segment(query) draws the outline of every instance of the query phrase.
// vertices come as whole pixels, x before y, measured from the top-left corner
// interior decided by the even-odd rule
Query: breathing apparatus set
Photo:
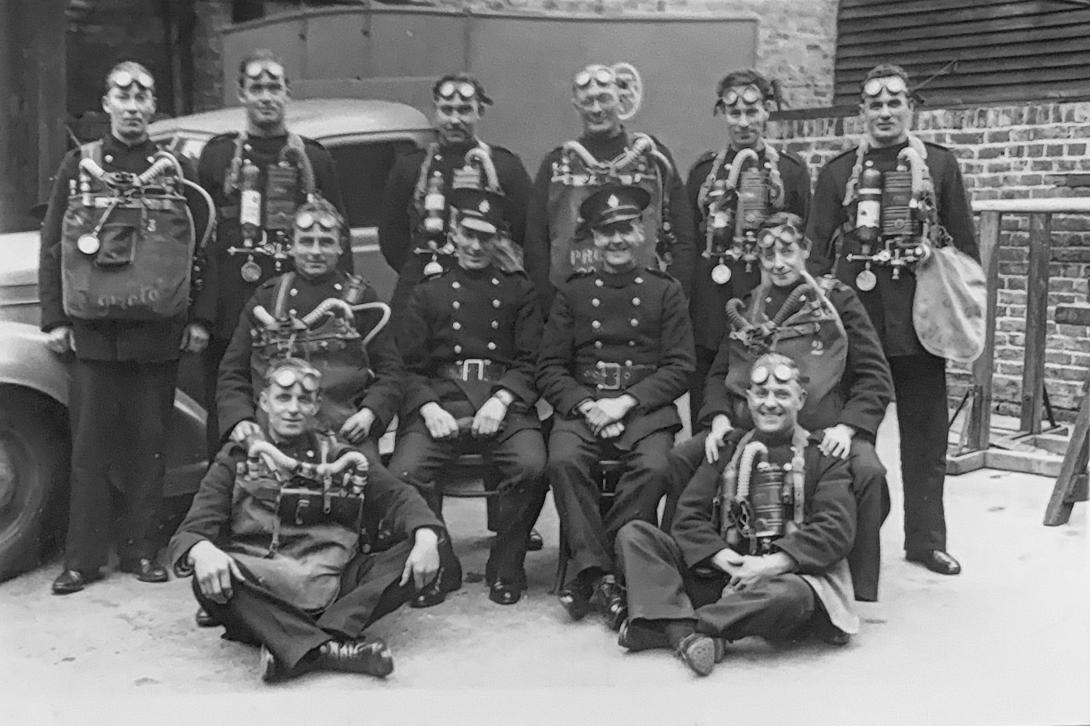
[[[849,262],[864,262],[864,268],[855,277],[856,288],[865,292],[875,289],[877,278],[871,267],[889,267],[891,280],[899,280],[904,269],[915,271],[917,264],[929,259],[934,249],[951,245],[950,235],[939,222],[933,182],[926,164],[927,150],[918,138],[909,134],[909,145],[898,154],[896,169],[884,172],[877,170],[871,161],[865,159],[869,146],[865,138],[857,149],[855,164],[845,190],[843,205],[849,218],[838,231],[834,244],[838,265],[841,258]]]
[[[292,227],[296,210],[303,201],[313,201],[316,188],[315,174],[301,137],[289,132],[286,145],[281,149],[276,164],[266,168],[264,189],[261,184],[261,170],[252,160],[243,157],[248,135],[244,130],[235,139],[234,154],[228,167],[224,183],[224,192],[229,196],[237,190],[239,199],[238,220],[241,230],[241,244],[229,246],[226,251],[230,256],[245,255],[246,259],[240,269],[241,278],[248,283],[257,283],[262,277],[262,268],[256,258],[271,260],[275,275],[281,273],[290,257],[288,252],[292,239]]]
[[[149,320],[166,319],[183,314],[189,305],[191,290],[198,284],[194,277],[194,256],[202,254],[213,225],[208,224],[198,245],[192,216],[184,192],[188,187],[206,203],[211,220],[215,206],[204,189],[186,179],[178,159],[166,150],[156,151],[147,170],[138,174],[104,170],[101,140],[82,146],[77,175],[69,183],[69,200],[62,223],[62,249],[63,303],[66,314],[77,319]]]

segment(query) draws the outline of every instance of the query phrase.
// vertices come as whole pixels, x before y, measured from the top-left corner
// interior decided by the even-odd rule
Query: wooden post
[[[990,429],[992,398],[992,386],[995,346],[996,310],[999,281],[998,269],[1000,225],[1001,213],[996,211],[983,211],[981,215],[979,230],[979,249],[987,283],[987,299],[985,316],[986,332],[984,351],[972,366],[972,403],[967,424],[968,428],[968,441],[972,451],[986,451],[990,444]]]
[[[1068,522],[1074,503],[1087,500],[1087,468],[1090,461],[1090,391],[1084,386],[1083,398],[1067,450],[1051,496],[1046,509],[1044,526],[1058,526]]]
[[[1022,380],[1020,431],[1036,434],[1041,432],[1043,396],[1049,269],[1051,247],[1050,226],[1051,217],[1049,213],[1038,212],[1030,215],[1029,246],[1029,261],[1026,294],[1025,353]]]

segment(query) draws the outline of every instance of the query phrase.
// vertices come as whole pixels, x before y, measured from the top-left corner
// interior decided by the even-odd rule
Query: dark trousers
[[[733,640],[749,636],[779,639],[788,637],[811,619],[816,608],[816,596],[805,580],[794,574],[775,576],[758,586],[739,591],[723,590],[729,579],[725,574],[714,574],[707,577],[697,576],[686,566],[680,547],[670,536],[646,522],[634,521],[622,528],[616,539],[617,562],[625,577],[630,620],[695,620],[697,632]]]
[[[412,581],[401,587],[399,581],[413,542],[403,541],[384,551],[368,555],[359,554],[349,562],[341,577],[341,596],[321,614],[304,611],[254,584],[257,578],[249,577],[245,583],[232,578],[233,595],[224,605],[213,602],[201,595],[197,581],[193,580],[194,593],[201,606],[224,626],[226,638],[247,643],[265,645],[281,663],[290,668],[295,666],[307,653],[330,639],[358,639],[367,627],[411,599],[416,591]]]
[[[212,337],[202,355],[201,361],[204,385],[204,405],[207,413],[206,424],[206,443],[209,462],[213,460],[223,444],[218,426],[218,411],[216,403],[216,392],[219,366],[231,340]]]
[[[848,559],[856,599],[862,601],[877,601],[881,559],[880,529],[890,511],[890,498],[885,469],[878,457],[873,443],[863,436],[856,436],[852,441],[849,457],[853,491],[857,504],[857,526],[855,540]],[[669,532],[674,518],[678,499],[704,458],[704,443],[708,432],[704,432],[672,449],[669,454],[669,488],[664,512],[662,530]]]
[[[667,455],[673,443],[673,434],[667,431],[654,432],[636,442],[630,450],[619,450],[612,444],[596,437],[582,420],[562,420],[556,422],[550,436],[547,473],[576,574],[595,568],[607,573],[614,573],[613,543],[618,531],[630,521],[639,520],[653,524],[657,521],[657,506],[666,490]],[[599,508],[599,483],[593,475],[594,464],[601,459],[617,458],[624,464],[612,504],[603,518]]]
[[[934,549],[946,550],[946,529],[943,496],[946,468],[948,407],[944,359],[926,354],[889,358],[896,397],[904,499],[905,550],[912,554]]]
[[[690,379],[690,417],[691,431],[696,432],[699,428],[699,414],[704,402],[704,393],[706,378],[716,355],[717,351],[699,345],[695,346],[695,356],[696,368]]]
[[[154,362],[77,360],[70,367],[69,410],[72,443],[70,509],[64,567],[91,572],[106,564],[113,512],[113,484],[119,489],[121,508],[116,550],[122,559],[153,558],[158,548],[156,534],[163,486],[168,429],[173,406],[178,361]]]
[[[540,432],[534,429],[524,429],[499,440],[475,440],[437,441],[425,432],[410,431],[400,436],[388,467],[399,478],[414,484],[437,515],[442,517],[442,470],[463,453],[481,453],[498,472],[499,478],[493,513],[493,522],[497,528],[486,566],[486,581],[490,583],[498,579],[525,587],[524,563],[528,536],[542,509],[547,489],[542,476],[545,468],[545,447]]]

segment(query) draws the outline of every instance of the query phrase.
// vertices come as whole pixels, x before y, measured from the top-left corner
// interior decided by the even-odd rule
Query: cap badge
[[[490,210],[490,203],[486,200],[482,200],[478,207],[479,211],[483,214],[487,214]]]
[[[614,208],[619,207],[620,201],[616,195],[611,194],[607,199],[607,203],[609,207]]]

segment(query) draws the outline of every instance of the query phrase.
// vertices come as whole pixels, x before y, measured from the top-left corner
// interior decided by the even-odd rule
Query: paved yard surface
[[[947,510],[951,550],[965,566],[961,577],[944,578],[901,560],[900,488],[895,427],[890,416],[883,429],[879,449],[890,469],[895,509],[883,532],[884,564],[881,602],[859,605],[864,629],[848,646],[837,650],[816,641],[787,648],[742,640],[710,678],[698,679],[666,652],[627,654],[615,645],[615,636],[593,617],[572,625],[547,590],[553,579],[556,549],[556,515],[550,501],[538,527],[546,536],[546,550],[529,555],[530,593],[509,609],[491,604],[482,583],[470,582],[443,605],[423,612],[404,609],[375,626],[394,651],[397,670],[385,682],[343,674],[315,674],[272,688],[257,680],[257,650],[219,639],[219,630],[196,630],[187,580],[149,586],[118,574],[71,597],[54,597],[47,592],[56,564],[0,585],[0,724],[77,723],[225,723],[236,718],[247,724],[607,724],[925,724],[1088,723],[1090,714],[1085,665],[1090,648],[1090,608],[1085,505],[1077,505],[1070,525],[1046,529],[1040,523],[1052,483],[1044,478],[985,470],[947,480]],[[467,573],[481,573],[487,546],[481,501],[449,501],[447,511]]]

